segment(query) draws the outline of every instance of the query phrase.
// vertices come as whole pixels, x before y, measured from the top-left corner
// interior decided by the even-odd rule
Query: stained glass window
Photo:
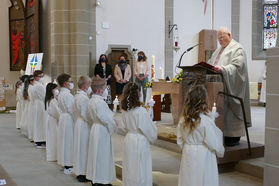
[[[264,20],[263,29],[263,48],[266,49],[271,48],[276,46],[278,23],[278,0],[264,0],[263,16]]]

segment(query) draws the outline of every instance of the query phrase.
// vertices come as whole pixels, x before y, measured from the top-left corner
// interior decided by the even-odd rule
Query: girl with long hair
[[[122,113],[122,129],[127,133],[124,140],[123,165],[122,173],[123,177],[123,186],[131,186],[129,185],[138,186],[152,186],[153,183],[152,178],[152,157],[149,143],[154,142],[157,138],[157,128],[155,124],[151,119],[149,114],[146,109],[140,106],[140,89],[138,85],[134,83],[130,83],[125,86],[123,95],[122,104],[122,109],[124,110]]]
[[[20,129],[20,122],[23,110],[22,104],[23,104],[22,87],[22,81],[17,81],[15,86],[16,102],[17,102],[16,107],[16,128],[19,129]]]
[[[202,85],[198,85],[191,88],[187,94],[181,118],[177,128],[177,143],[182,149],[182,156],[179,175],[179,186],[218,186],[218,172],[216,156],[222,157],[224,153],[223,140],[223,136],[222,132],[215,124],[208,107],[207,89]]]
[[[57,84],[52,83],[48,83],[46,87],[45,106],[45,110],[47,110],[48,115],[47,119],[46,132],[46,160],[49,161],[56,161],[57,159],[57,129],[60,115],[61,111],[58,106],[58,102],[57,100],[59,92]]]
[[[24,108],[20,123],[21,129],[21,133],[26,136],[28,137],[28,125],[30,121],[29,118],[29,113],[30,97],[29,92],[30,94],[30,84],[32,84],[34,80],[34,76],[30,75],[31,76],[26,76],[22,77],[24,83],[23,92],[23,108]]]

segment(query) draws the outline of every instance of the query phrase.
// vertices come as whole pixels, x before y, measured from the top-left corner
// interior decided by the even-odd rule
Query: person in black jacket
[[[96,64],[94,74],[96,77],[105,78],[107,82],[107,93],[105,93],[104,97],[106,97],[106,100],[107,104],[112,104],[111,91],[111,87],[112,75],[112,71],[111,64],[110,66],[107,62],[107,56],[105,54],[101,54],[99,58],[99,62],[100,63]]]

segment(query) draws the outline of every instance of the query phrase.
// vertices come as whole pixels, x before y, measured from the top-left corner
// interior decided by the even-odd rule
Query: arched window
[[[271,48],[276,46],[277,35],[278,29],[278,0],[264,0],[263,5],[263,49],[266,49]]]

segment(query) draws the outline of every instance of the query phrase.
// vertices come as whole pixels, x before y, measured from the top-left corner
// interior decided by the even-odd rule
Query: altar
[[[186,92],[187,87],[183,87],[182,83],[175,83],[167,81],[160,81],[158,82],[153,82],[152,85],[152,95],[167,94],[171,94],[172,103],[171,108],[172,106],[172,114],[174,122],[172,124],[177,125],[183,108],[183,104]],[[221,82],[211,82],[209,77],[207,82],[205,83],[206,89],[207,87],[209,108],[211,109],[213,107],[214,103],[216,104],[217,112],[219,116],[216,119],[216,124],[223,132],[224,118],[224,101],[223,96],[219,95],[218,94],[219,91],[223,91],[223,83]]]

